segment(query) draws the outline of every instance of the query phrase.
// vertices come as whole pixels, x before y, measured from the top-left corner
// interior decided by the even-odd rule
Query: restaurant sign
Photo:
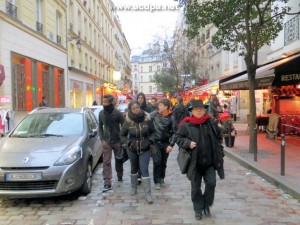
[[[273,83],[274,86],[281,86],[292,85],[299,84],[300,82],[300,73],[295,73],[293,74],[280,74],[276,75],[276,76]]]
[[[235,83],[220,84],[220,90],[248,90],[249,88],[248,80],[243,80],[245,81],[233,82]],[[272,85],[274,78],[272,75],[271,77],[259,78],[255,80],[255,84],[254,88],[256,89],[260,89],[267,88],[271,86],[273,86]]]

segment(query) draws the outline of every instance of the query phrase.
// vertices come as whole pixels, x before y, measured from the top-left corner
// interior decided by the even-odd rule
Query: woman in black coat
[[[186,175],[191,182],[191,197],[194,208],[196,220],[202,220],[202,212],[209,216],[210,214],[210,207],[213,203],[216,183],[216,175],[215,170],[217,170],[221,179],[224,179],[223,160],[224,152],[223,154],[222,139],[220,129],[217,125],[206,112],[207,105],[206,107],[201,100],[193,100],[189,109],[192,113],[192,117],[186,117],[181,123],[177,132],[177,143],[179,147],[190,150],[191,152],[191,161]],[[205,183],[205,189],[203,194],[201,190],[202,177]]]
[[[121,143],[126,146],[131,165],[131,195],[135,195],[137,192],[137,187],[138,171],[140,167],[140,169],[144,186],[146,200],[150,205],[153,201],[151,194],[151,189],[149,172],[150,152],[150,147],[154,141],[154,128],[149,116],[142,110],[138,102],[131,102],[128,106],[128,112],[126,116],[125,121],[122,126],[120,134],[121,139]]]

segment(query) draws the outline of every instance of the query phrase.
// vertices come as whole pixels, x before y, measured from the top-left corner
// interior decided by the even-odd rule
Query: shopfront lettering
[[[281,80],[282,82],[295,81],[300,80],[300,74],[290,74],[288,75],[281,75]]]

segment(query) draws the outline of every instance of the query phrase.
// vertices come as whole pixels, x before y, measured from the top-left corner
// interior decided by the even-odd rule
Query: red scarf
[[[190,117],[186,117],[180,122],[179,127],[182,123],[187,122],[194,124],[201,124],[205,123],[207,119],[211,118],[212,117],[208,114],[203,115],[201,118]]]

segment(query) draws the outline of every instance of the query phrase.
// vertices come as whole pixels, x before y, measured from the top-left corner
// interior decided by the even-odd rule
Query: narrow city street
[[[85,197],[68,196],[45,199],[0,200],[0,225],[76,225],[127,224],[177,224],[252,225],[282,224],[291,225],[299,224],[300,218],[300,204],[298,200],[293,198],[255,174],[241,166],[227,157],[225,162],[226,180],[217,180],[215,202],[211,210],[212,216],[209,218],[205,217],[200,221],[195,221],[190,195],[190,185],[185,175],[181,175],[176,160],[177,153],[175,150],[170,156],[167,170],[166,187],[161,190],[152,190],[155,200],[154,204],[150,205],[144,202],[142,185],[138,189],[138,195],[133,197],[129,195],[130,186],[129,169],[129,161],[125,163],[124,179],[123,183],[114,182],[112,191],[102,194],[103,185],[102,176],[102,164],[98,166],[94,178],[94,186],[91,194]]]

